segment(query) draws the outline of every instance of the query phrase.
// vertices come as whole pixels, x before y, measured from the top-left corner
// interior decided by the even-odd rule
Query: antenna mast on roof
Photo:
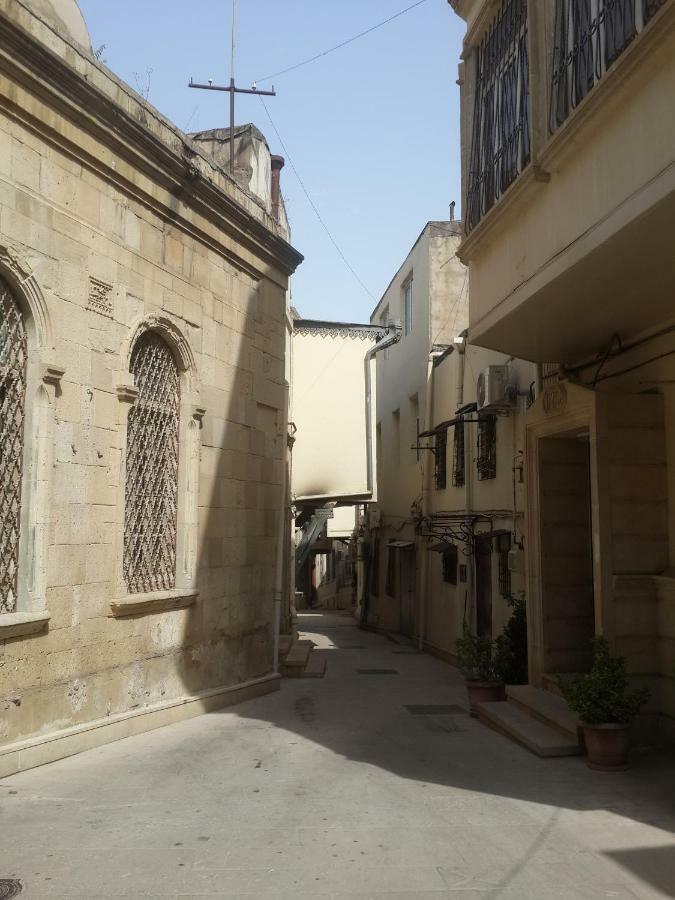
[[[226,92],[230,94],[230,175],[234,179],[235,163],[235,143],[234,139],[235,123],[235,94],[256,94],[264,96],[277,96],[273,86],[271,91],[258,90],[255,83],[248,89],[236,87],[235,74],[236,48],[237,6],[237,0],[232,0],[232,31],[231,54],[231,74],[229,86],[214,85],[211,79],[207,84],[194,83],[191,78],[189,88]]]

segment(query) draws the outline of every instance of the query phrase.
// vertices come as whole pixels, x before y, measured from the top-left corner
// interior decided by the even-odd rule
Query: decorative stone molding
[[[89,281],[89,293],[87,305],[87,310],[94,312],[107,318],[113,318],[114,311],[113,306],[113,286],[94,277],[90,276]]]
[[[166,313],[157,313],[139,318],[132,326],[129,331],[129,336],[122,348],[121,370],[125,373],[129,372],[131,356],[134,347],[140,336],[149,331],[154,331],[168,343],[175,355],[180,370],[187,380],[187,393],[194,396],[199,394],[199,383],[196,360],[193,350],[179,323],[172,317]]]
[[[53,348],[53,330],[50,314],[42,292],[31,267],[15,248],[0,246],[0,275],[5,278],[15,294],[20,304],[27,308],[26,325],[35,329],[34,344],[39,353]]]
[[[201,427],[203,419],[207,412],[206,408],[198,405],[194,405],[192,411],[192,419],[198,422]]]
[[[117,396],[120,403],[126,403],[133,405],[136,401],[139,395],[139,390],[132,381],[129,381],[118,384],[116,390]]]
[[[197,590],[176,589],[176,590],[129,595],[121,598],[112,600],[110,605],[112,616],[118,618],[168,611],[188,607],[194,605],[199,595]]]
[[[50,618],[49,614],[45,611],[41,611],[36,613],[5,613],[0,616],[0,642],[14,638],[23,637],[40,633],[47,628]]]
[[[53,363],[43,362],[41,369],[41,379],[44,384],[49,385],[55,388],[58,388],[66,370],[64,368]]]
[[[303,336],[310,335],[315,335],[325,338],[332,338],[339,337],[377,342],[387,335],[387,328],[380,326],[375,326],[314,320],[307,320],[297,319],[294,323],[294,334]]]

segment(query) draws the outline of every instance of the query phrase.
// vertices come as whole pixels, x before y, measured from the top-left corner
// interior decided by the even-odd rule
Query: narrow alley
[[[285,679],[280,691],[221,712],[203,716],[10,777],[0,782],[2,845],[0,877],[20,879],[26,900],[201,897],[310,898],[318,897],[439,898],[670,898],[675,884],[675,772],[671,761],[636,757],[629,773],[597,775],[579,758],[541,760],[468,716],[463,682],[457,670],[429,656],[358,629],[350,616],[313,612],[300,615],[299,628],[328,662],[324,679]]]

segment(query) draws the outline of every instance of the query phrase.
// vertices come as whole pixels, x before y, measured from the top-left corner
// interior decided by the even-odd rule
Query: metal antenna
[[[223,86],[215,85],[209,80],[208,84],[199,84],[190,79],[189,88],[226,92],[230,94],[230,175],[234,179],[235,163],[235,94],[256,94],[266,96],[277,96],[273,87],[271,91],[258,90],[255,84],[249,89],[240,88],[236,86],[235,75],[236,49],[237,9],[237,0],[232,0],[232,29],[231,52],[231,76],[229,86]]]

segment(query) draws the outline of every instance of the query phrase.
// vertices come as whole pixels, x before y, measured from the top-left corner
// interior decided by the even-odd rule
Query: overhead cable
[[[422,5],[428,0],[418,0],[416,2],[386,19],[344,41],[332,47],[294,65],[260,79],[257,79],[255,83],[269,81],[312,63],[352,43],[399,18],[405,14]]]
[[[349,262],[322,217],[317,207],[309,193],[272,118],[263,97],[259,95],[259,98],[264,108],[271,125],[284,152],[285,156],[293,171],[307,199],[319,222],[323,228],[346,266],[363,289],[373,301],[377,300]]]

